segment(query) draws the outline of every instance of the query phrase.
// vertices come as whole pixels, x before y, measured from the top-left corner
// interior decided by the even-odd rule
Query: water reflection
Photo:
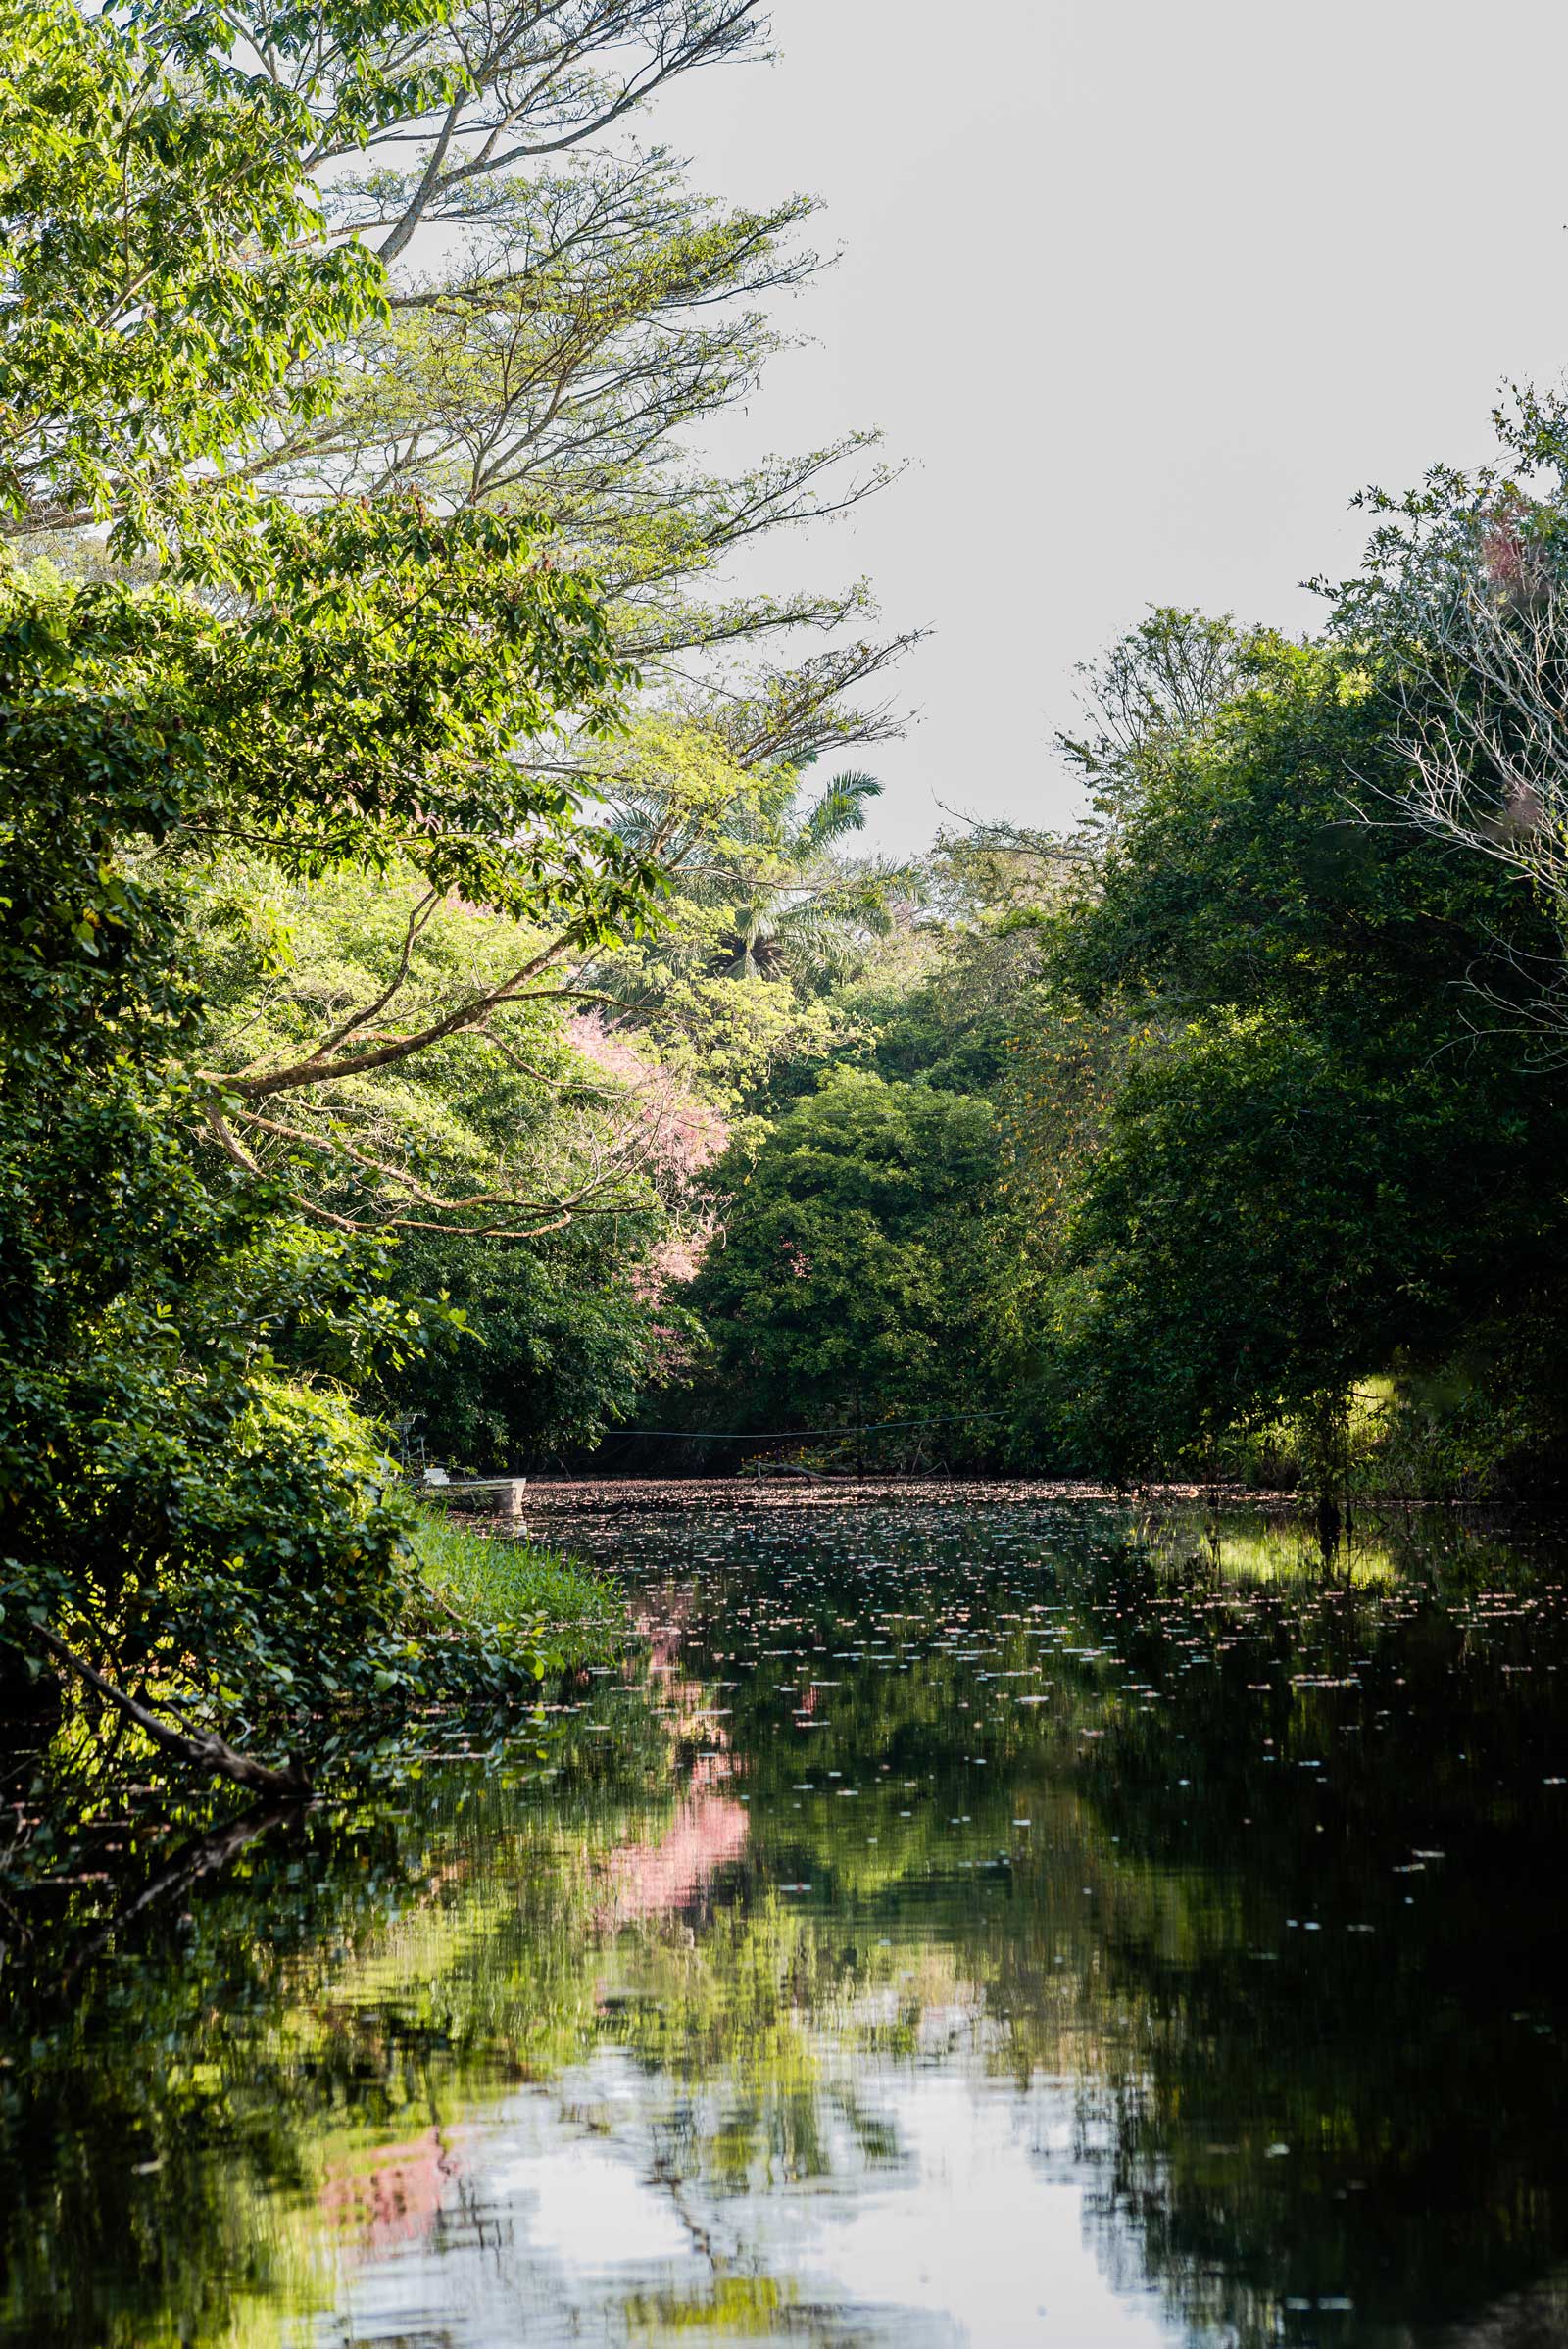
[[[622,1568],[644,1637],[635,1665],[561,1690],[551,1775],[430,1758],[391,1794],[201,1835],[152,1836],[123,1880],[58,1889],[11,1931],[12,2031],[0,2073],[6,2273],[0,2338],[45,2344],[653,2342],[775,2338],[826,2343],[1543,2343],[1568,2339],[1568,2148],[1562,2143],[1568,1743],[1561,1569],[1445,1527],[1362,1540],[1329,1576],[1291,1534],[1194,1516],[1141,1526],[1110,1509],[964,1506],[618,1512],[574,1520],[573,1537]]]

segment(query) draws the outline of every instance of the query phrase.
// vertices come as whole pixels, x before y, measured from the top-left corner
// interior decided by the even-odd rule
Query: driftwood
[[[296,1760],[280,1771],[235,1749],[215,1732],[185,1733],[117,1687],[44,1626],[36,1627],[37,1637],[50,1653],[163,1748],[209,1775],[224,1777],[245,1787],[288,1798],[302,1798],[312,1792],[309,1778]]]

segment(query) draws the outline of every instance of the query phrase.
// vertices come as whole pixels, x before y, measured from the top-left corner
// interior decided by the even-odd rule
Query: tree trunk
[[[303,1798],[311,1792],[310,1779],[296,1759],[281,1770],[257,1761],[233,1748],[214,1731],[188,1735],[115,1686],[84,1659],[77,1655],[45,1627],[37,1626],[37,1636],[43,1646],[90,1688],[138,1727],[161,1747],[210,1775],[223,1777],[247,1788],[291,1798]]]

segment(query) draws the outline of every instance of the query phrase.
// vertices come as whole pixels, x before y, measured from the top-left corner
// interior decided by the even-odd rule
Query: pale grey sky
[[[1433,461],[1471,462],[1488,452],[1490,414],[1504,378],[1556,381],[1568,360],[1568,5],[1524,0],[1020,0],[955,8],[924,0],[773,0],[777,64],[699,74],[656,110],[650,129],[692,157],[699,185],[737,201],[807,190],[824,199],[817,242],[845,247],[844,261],[781,315],[812,347],[780,357],[747,415],[724,426],[725,456],[810,446],[854,425],[879,425],[909,471],[850,522],[768,548],[770,579],[872,577],[890,625],[929,624],[901,680],[918,718],[906,739],[867,757],[885,783],[876,845],[901,850],[924,844],[945,802],[989,816],[1052,822],[1072,804],[1050,736],[1073,715],[1073,670],[1154,602],[1188,603],[1299,629],[1313,610],[1298,581],[1349,567],[1361,535],[1347,500],[1366,480],[1404,487]]]

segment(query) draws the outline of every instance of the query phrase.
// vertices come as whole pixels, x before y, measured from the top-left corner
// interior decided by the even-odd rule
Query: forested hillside
[[[1072,835],[970,830],[887,886],[893,932],[862,932],[851,967],[771,975],[753,991],[810,1002],[840,1032],[786,1056],[756,1087],[710,1182],[717,1225],[683,1298],[700,1325],[685,1385],[666,1392],[700,1427],[812,1430],[807,1455],[1128,1478],[1174,1471],[1424,1496],[1554,1489],[1566,1401],[1559,1346],[1565,1209],[1560,1061],[1562,905],[1549,865],[1561,803],[1556,771],[1522,744],[1506,768],[1495,752],[1513,713],[1476,657],[1439,665],[1410,628],[1413,599],[1490,600],[1497,487],[1485,482],[1443,514],[1445,541],[1390,533],[1306,644],[1159,610],[1088,673],[1091,734],[1060,745],[1083,773],[1090,810]],[[1448,809],[1422,800],[1425,745],[1456,746],[1463,721],[1471,763]],[[1555,504],[1511,508],[1514,539],[1553,561]],[[1538,638],[1555,623],[1549,576],[1524,616]]]
[[[803,200],[746,211],[710,202],[645,132],[643,110],[673,77],[745,57],[760,34],[751,0],[628,0],[614,8],[142,8],[111,17],[53,0],[13,14],[1,112],[0,435],[4,1122],[0,1127],[5,1621],[14,1664],[173,1671],[198,1713],[319,1719],[348,1696],[505,1679],[505,1659],[428,1640],[405,1590],[408,1516],[386,1469],[396,1455],[477,1466],[739,1464],[765,1443],[830,1461],[1132,1477],[1175,1470],[1423,1493],[1550,1490],[1563,1436],[1565,753],[1565,417],[1525,399],[1500,471],[1380,502],[1366,560],[1305,641],[1158,607],[1085,673],[1086,715],[1056,746],[1081,785],[1082,819],[1058,835],[1029,821],[1044,783],[1021,751],[1012,827],[952,827],[906,863],[862,853],[879,743],[899,727],[897,658],[861,583],[776,595],[736,588],[728,557],[882,486],[866,434],[720,476],[700,456],[709,420],[745,399],[778,340],[775,298],[811,276]]]
[[[645,771],[614,822],[639,854],[662,843],[667,894],[646,933],[586,954],[519,1061],[427,1059],[419,1078],[424,1149],[455,1152],[445,1182],[481,1181],[487,1151],[553,1172],[552,1231],[407,1230],[392,1278],[457,1300],[466,1315],[386,1385],[385,1406],[436,1455],[477,1462],[716,1468],[779,1449],[818,1465],[952,1466],[1125,1479],[1175,1472],[1417,1495],[1549,1489],[1566,1402],[1555,1341],[1563,1252],[1563,1101],[1555,1070],[1562,935],[1546,854],[1550,783],[1483,772],[1466,785],[1472,836],[1421,814],[1418,723],[1453,739],[1440,690],[1480,699],[1485,678],[1436,679],[1387,583],[1371,574],[1343,591],[1308,643],[1160,609],[1086,673],[1089,732],[1059,745],[1083,777],[1087,814],[1071,833],[955,827],[904,867],[856,853],[875,781],[792,760],[725,772],[715,750],[700,801],[685,775]],[[349,933],[345,913],[267,986],[272,1004],[296,1003]],[[1401,552],[1399,597],[1441,593],[1452,547]],[[462,906],[441,916],[477,955],[490,925]],[[371,994],[400,949],[390,928],[359,978]],[[261,993],[235,984],[234,1005],[254,1023]]]

